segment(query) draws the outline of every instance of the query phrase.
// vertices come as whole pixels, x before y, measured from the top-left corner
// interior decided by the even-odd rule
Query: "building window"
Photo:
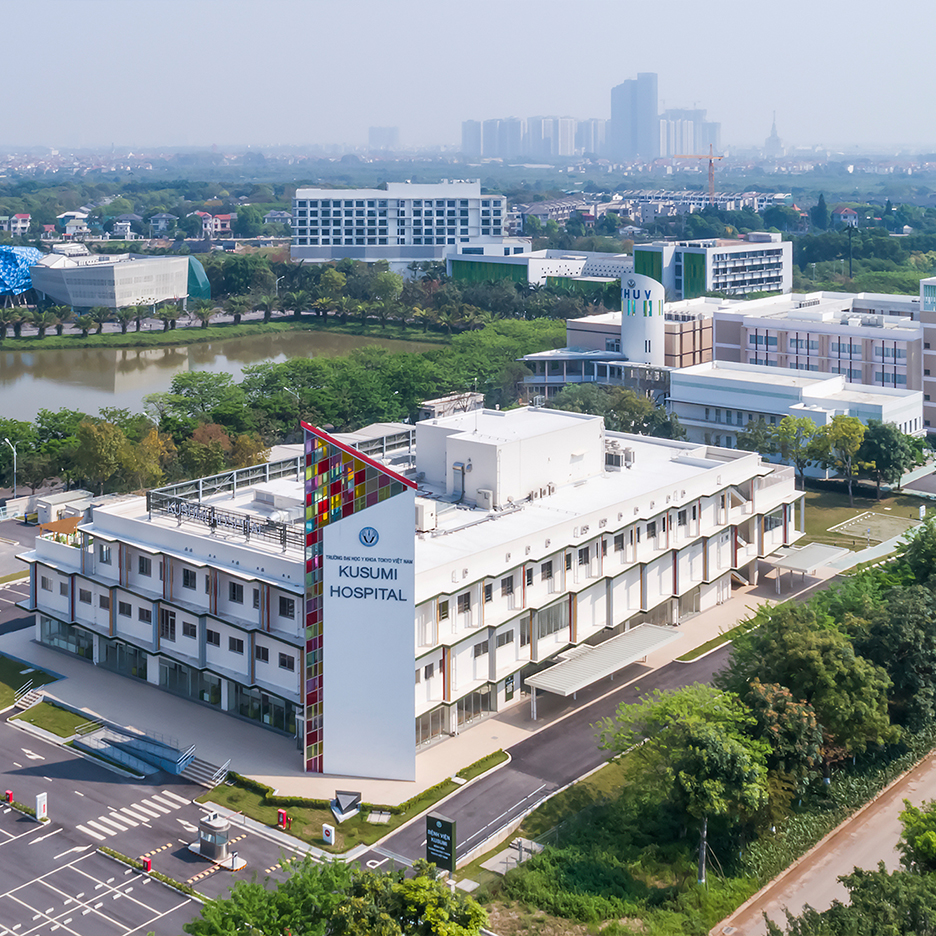
[[[257,645],[255,648],[255,659],[260,662],[267,663],[269,662],[269,649],[266,647]]]
[[[435,669],[434,663],[429,663],[424,666],[423,673],[424,679],[428,680],[433,678]]]
[[[152,571],[152,562],[149,557],[140,555],[138,558],[138,570],[140,575],[148,577],[151,577]]]
[[[83,589],[79,589],[79,602],[84,603],[91,604],[92,600],[92,594],[90,590]]]
[[[124,616],[130,617],[132,614],[132,608],[131,604],[127,602],[119,601],[118,604],[118,611],[119,615]]]
[[[290,597],[280,596],[279,601],[279,616],[290,619],[294,619],[295,615],[295,600]]]
[[[615,534],[613,542],[615,551],[620,552],[624,550],[624,532]]]
[[[214,630],[208,629],[206,636],[206,640],[208,644],[219,647],[220,645],[220,633]]]
[[[138,610],[138,618],[141,622],[149,624],[152,623],[152,612],[150,608],[140,607]],[[173,625],[173,634],[174,632],[174,623]],[[174,639],[174,635],[173,637],[169,639]]]
[[[110,610],[110,595],[99,595],[99,607],[103,610]]]
[[[507,597],[513,594],[514,588],[514,583],[513,576],[506,577],[501,580],[501,591],[502,597]]]
[[[190,569],[183,569],[182,578],[182,584],[184,588],[191,589],[196,589],[196,573]]]
[[[449,616],[449,603],[447,599],[438,601],[438,620],[440,621],[447,620]]]
[[[484,585],[484,603],[488,603],[492,601],[492,592],[493,590],[491,582]]]
[[[514,641],[514,631],[510,629],[510,631],[497,635],[496,640],[496,647],[500,648]]]
[[[565,570],[569,572],[572,568],[572,556],[571,552],[565,554]]]
[[[260,591],[257,587],[252,590],[252,605],[254,609],[260,609]]]
[[[657,533],[657,525],[656,521],[650,521],[647,525],[647,535],[648,539],[652,539],[656,537]]]
[[[488,653],[489,651],[489,641],[486,640],[474,645],[473,650],[473,655],[475,659]]]
[[[529,645],[530,641],[530,617],[525,615],[520,622],[520,646],[523,647]]]
[[[66,597],[69,592],[69,586],[67,581],[60,581],[59,588],[60,596]]]
[[[229,582],[229,600],[233,603],[243,604],[244,589],[242,584],[237,582]]]
[[[100,544],[98,554],[100,562],[104,564],[111,564],[111,546],[104,544]]]
[[[552,560],[549,560],[541,564],[541,579],[545,581],[551,580],[553,576]]]
[[[585,547],[578,550],[578,566],[588,566],[590,559],[590,547]]]
[[[43,575],[40,579],[40,586],[42,590],[52,591],[52,586],[51,579]]]
[[[687,512],[684,508],[683,510],[677,512],[677,526],[687,526]]]
[[[206,594],[210,594],[211,586],[211,579],[210,574],[206,574],[204,580],[204,590]]]
[[[458,613],[469,613],[471,605],[470,597],[470,593],[464,593],[464,594],[457,596],[457,609]]]
[[[279,668],[280,668],[290,671],[295,671],[295,658],[291,655],[283,653],[279,653]]]
[[[231,636],[229,639],[229,651],[238,654],[243,654],[244,650],[244,643],[243,639]]]
[[[197,629],[195,623],[184,621],[182,625],[182,632],[184,637],[191,638],[197,638]]]
[[[159,614],[160,624],[160,638],[172,642],[176,640],[176,620],[174,612],[165,609],[161,609]],[[151,613],[147,609],[147,613],[151,618]],[[142,620],[142,613],[145,609],[140,609]]]

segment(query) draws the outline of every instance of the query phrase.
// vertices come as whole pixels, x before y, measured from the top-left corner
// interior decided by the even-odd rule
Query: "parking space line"
[[[162,795],[178,802],[182,805],[190,805],[190,800],[187,800],[167,790],[161,791]]]
[[[23,906],[28,910],[34,911],[35,915],[33,921],[41,917],[45,917],[46,922],[51,923],[53,929],[63,928],[75,936],[83,936],[69,927],[57,924],[54,918],[32,906],[19,898],[11,894],[9,898]]]

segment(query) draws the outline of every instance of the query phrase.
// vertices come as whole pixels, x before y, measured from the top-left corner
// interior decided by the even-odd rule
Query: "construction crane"
[[[706,155],[691,154],[687,155],[677,155],[672,158],[685,159],[707,159],[709,162],[708,171],[709,193],[709,203],[713,208],[715,205],[714,164],[714,160],[726,158],[723,156],[713,154],[713,147],[710,143],[710,153]]]

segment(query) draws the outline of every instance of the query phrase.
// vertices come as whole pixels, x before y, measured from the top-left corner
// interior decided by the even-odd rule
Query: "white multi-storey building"
[[[72,535],[44,533],[25,557],[32,570],[27,607],[36,612],[36,639],[118,672],[259,724],[298,740],[308,771],[411,779],[416,749],[520,698],[530,679],[573,645],[586,654],[642,624],[671,626],[731,597],[732,581],[756,579],[758,558],[798,539],[793,469],[766,464],[755,453],[607,432],[600,417],[534,408],[507,412],[480,410],[417,423],[415,454],[411,437],[383,445],[361,434],[380,461],[342,440],[307,427],[305,456],[167,488],[97,507]],[[668,641],[673,631],[648,628],[638,636]],[[634,658],[615,657],[617,669]]]
[[[293,236],[291,254],[293,260],[319,262],[349,258],[370,262],[385,260],[394,268],[405,267],[408,263],[440,260],[449,255],[465,253],[502,256],[529,249],[531,240],[507,237],[507,199],[497,195],[482,195],[480,181],[444,181],[437,184],[387,183],[387,190],[371,189],[348,190],[305,188],[298,189],[293,202]]]

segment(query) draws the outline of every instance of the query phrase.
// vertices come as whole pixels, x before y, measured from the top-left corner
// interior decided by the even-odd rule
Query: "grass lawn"
[[[6,583],[21,579],[28,577],[29,573],[27,569],[20,572],[16,572],[0,577],[0,584]]]
[[[246,322],[239,325],[221,323],[203,328],[199,325],[178,327],[170,330],[129,331],[124,335],[117,333],[90,334],[84,339],[79,334],[47,335],[41,339],[35,336],[19,338],[8,337],[0,342],[0,346],[5,350],[29,351],[94,347],[130,348],[179,346],[266,333],[315,330],[383,338],[445,344],[450,342],[451,336],[432,331],[426,332],[419,326],[404,326],[397,322],[381,325],[378,320],[340,322],[335,316],[323,319],[306,316],[298,320],[288,317],[277,318],[268,323],[259,322]]]
[[[873,495],[873,489],[855,488],[861,494],[870,494],[870,496],[854,496],[854,508],[850,507],[847,494],[836,487],[812,487],[806,491],[806,529],[802,544],[814,542],[855,549],[864,548],[867,544],[865,537],[839,533],[828,533],[829,529],[868,511],[911,519],[918,519],[920,504],[931,505],[924,499],[908,494],[884,496],[878,502]]]
[[[13,716],[12,720],[21,720],[27,722],[64,738],[68,738],[75,734],[75,729],[88,721],[88,717],[77,714],[50,703],[42,702],[31,707],[23,713]]]
[[[368,812],[364,811],[340,824],[336,824],[331,809],[302,806],[285,807],[293,822],[291,832],[302,840],[328,851],[342,853],[360,844],[370,845],[428,809],[443,798],[458,789],[459,785],[450,779],[411,800],[405,812],[390,815],[389,823],[377,824],[368,822]],[[276,827],[278,804],[269,802],[262,792],[237,785],[221,784],[198,798],[198,802],[212,802],[245,815],[268,826]],[[456,775],[468,781],[508,759],[508,755],[500,751],[487,756]],[[335,846],[326,846],[322,838],[322,827],[325,822],[336,826]]]
[[[41,670],[32,668],[27,664],[0,655],[0,710],[13,704],[15,692],[31,679],[34,687],[54,682],[56,677]],[[22,672],[25,670],[32,670],[29,672]]]

